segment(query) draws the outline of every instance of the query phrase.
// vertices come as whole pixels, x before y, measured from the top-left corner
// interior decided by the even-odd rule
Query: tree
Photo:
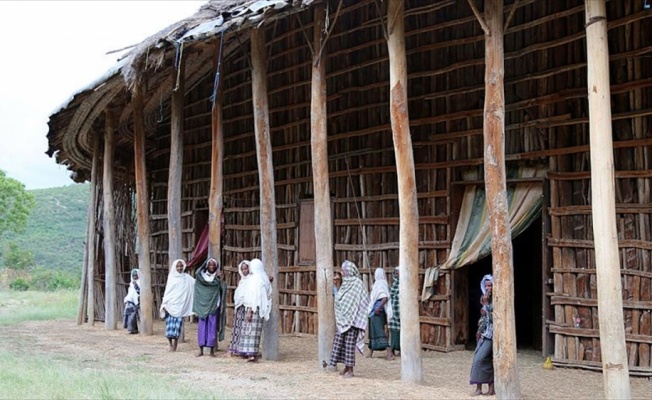
[[[24,184],[7,176],[3,170],[0,170],[0,242],[6,232],[18,233],[22,232],[26,227],[31,210],[34,205],[34,198],[32,194],[26,191]]]

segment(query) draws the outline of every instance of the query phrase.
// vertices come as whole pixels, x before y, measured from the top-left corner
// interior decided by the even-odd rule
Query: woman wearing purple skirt
[[[193,312],[198,316],[198,322],[197,337],[199,350],[197,356],[203,356],[204,347],[210,348],[210,356],[215,358],[215,349],[217,348],[218,336],[220,341],[224,339],[224,331],[226,316],[224,311],[226,290],[226,284],[221,278],[221,271],[217,260],[213,258],[209,258],[196,272],[196,280],[194,289],[193,304]]]

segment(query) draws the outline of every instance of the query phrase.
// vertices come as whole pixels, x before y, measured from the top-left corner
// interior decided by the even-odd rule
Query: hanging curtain
[[[485,189],[476,185],[469,185],[465,190],[457,226],[448,260],[439,269],[454,269],[475,262],[491,253],[491,236],[486,199]],[[540,215],[542,204],[542,182],[524,182],[507,185],[508,215],[511,231],[511,237],[514,238],[524,231]],[[514,177],[540,177],[545,171],[541,168],[519,168],[510,175]]]

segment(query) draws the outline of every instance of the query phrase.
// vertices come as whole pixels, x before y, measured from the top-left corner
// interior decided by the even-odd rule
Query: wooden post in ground
[[[503,0],[491,0],[485,2],[485,22],[473,7],[485,31],[485,93],[483,134],[484,138],[484,160],[486,196],[492,237],[492,263],[494,279],[493,299],[494,311],[493,315],[494,323],[493,350],[496,394],[502,399],[520,399],[520,387],[517,363],[514,300],[513,256],[506,187],[505,140],[504,53]],[[473,0],[468,1],[473,6]]]
[[[168,191],[167,195],[168,227],[168,260],[170,263],[174,260],[183,258],[182,232],[181,219],[181,200],[183,160],[183,121],[184,115],[183,111],[184,103],[184,59],[181,59],[177,68],[173,69],[174,77],[178,79],[177,84],[171,95],[171,110],[170,155],[168,174]]]
[[[223,172],[224,150],[224,136],[222,106],[223,83],[218,81],[218,90],[215,94],[215,101],[211,112],[212,120],[211,169],[211,175],[209,201],[209,257],[214,257],[219,261],[222,269],[221,248],[221,224],[223,209]],[[219,60],[216,64],[216,68],[222,69]],[[217,71],[219,77],[221,74],[221,70]]]
[[[589,110],[592,220],[596,265],[600,345],[602,361],[605,397],[609,399],[630,399],[631,395],[625,339],[622,298],[622,290],[616,221],[614,172],[609,67],[606,9],[604,0],[586,0],[587,77]]]
[[[78,301],[77,318],[77,325],[81,325],[84,321],[85,312],[87,308],[87,298],[88,288],[87,275],[90,263],[89,264],[88,251],[88,247],[87,243],[89,239],[90,235],[90,230],[91,222],[89,218],[87,221],[86,242],[84,248],[83,264],[80,285]]]
[[[267,61],[263,29],[252,29],[250,38],[251,44],[252,74],[252,93],[255,133],[260,191],[260,212],[261,246],[262,260],[267,270],[273,277],[272,309],[269,320],[264,323],[263,338],[263,358],[267,360],[278,360],[279,354],[279,307],[277,231],[272,151],[270,132],[267,84]]]
[[[401,355],[401,380],[405,382],[419,383],[423,380],[418,294],[419,294],[418,229],[418,211],[413,152],[409,126],[407,87],[407,67],[405,47],[404,0],[389,0],[387,13],[388,17],[388,47],[390,71],[390,115],[397,169],[398,183],[400,223],[400,233],[399,264],[400,268],[399,299],[401,319],[400,335]]]
[[[88,262],[89,268],[87,272],[87,307],[88,323],[92,326],[94,325],[95,311],[95,263],[97,252],[96,245],[97,241],[96,234],[96,225],[98,201],[99,174],[99,170],[101,143],[101,137],[98,133],[94,133],[93,140],[93,158],[91,170],[91,191],[89,201],[88,217],[89,223],[89,229],[87,234]]]
[[[313,49],[311,96],[311,146],[314,200],[314,227],[316,250],[317,303],[318,309],[318,366],[329,362],[332,340],[335,334],[335,322],[332,290],[333,284],[333,256],[332,219],[330,197],[327,138],[327,98],[326,75],[326,57],[324,53],[320,58],[319,50],[324,44],[325,38],[323,34],[325,17],[325,10],[323,6],[317,5],[314,12]]]
[[[115,212],[113,194],[113,187],[114,133],[115,120],[112,111],[106,111],[105,116],[104,148],[103,171],[103,216],[104,238],[105,270],[105,330],[115,330],[117,326],[117,316],[116,255],[115,249],[116,231]]]
[[[140,323],[139,332],[144,335],[153,335],[153,298],[151,272],[150,247],[149,206],[149,199],[147,185],[144,116],[144,106],[142,88],[142,83],[138,80],[135,85],[133,96],[134,149],[137,217],[138,257],[138,264],[140,272]]]

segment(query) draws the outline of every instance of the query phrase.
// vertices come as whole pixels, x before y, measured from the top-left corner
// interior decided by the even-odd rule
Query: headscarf
[[[160,309],[160,314],[164,316],[165,310],[172,316],[177,318],[192,315],[193,298],[195,279],[183,272],[186,268],[186,262],[180,259],[177,259],[171,263],[162,302]],[[183,266],[183,271],[179,273],[176,269],[177,262],[181,262]]]
[[[346,260],[342,263],[342,284],[335,299],[335,309],[336,325],[338,333],[343,333],[350,329],[352,326],[358,328],[359,332],[356,345],[361,353],[364,346],[364,337],[368,320],[367,313],[369,302],[369,296],[364,286],[357,268],[353,262]]]
[[[196,280],[194,288],[193,307],[192,311],[200,318],[205,318],[210,315],[213,315],[217,311],[218,305],[222,306],[221,300],[222,294],[223,281],[218,278],[217,274],[219,270],[219,264],[215,258],[208,258],[195,273]],[[214,274],[208,273],[208,266],[211,261],[216,264],[216,269]]]
[[[392,316],[388,320],[388,322],[390,329],[400,330],[400,318],[399,295],[399,266],[396,266],[393,272],[393,280],[392,285],[390,289],[390,299],[392,312]]]
[[[387,298],[387,300],[383,307],[385,311],[388,322],[392,315],[392,310],[390,302],[390,295],[389,288],[384,269],[379,267],[375,269],[374,276],[374,282],[371,293],[370,297],[370,301],[367,312],[370,316],[373,311],[376,301],[377,301],[383,298]]]
[[[238,265],[238,271],[241,278],[235,291],[234,292],[234,311],[244,304],[246,280],[251,276],[251,262],[248,260],[242,260]],[[243,264],[247,266],[249,271],[247,275],[243,275],[242,268]]]
[[[486,293],[486,282],[491,282],[493,285],[494,280],[492,275],[490,274],[486,274],[482,279],[480,283],[481,290],[484,296]]]
[[[246,281],[244,288],[244,305],[246,308],[250,308],[254,311],[258,310],[260,316],[266,320],[269,320],[272,304],[271,305],[272,288],[268,276],[265,272],[264,265],[260,259],[255,258],[250,261],[250,273],[251,277]]]

